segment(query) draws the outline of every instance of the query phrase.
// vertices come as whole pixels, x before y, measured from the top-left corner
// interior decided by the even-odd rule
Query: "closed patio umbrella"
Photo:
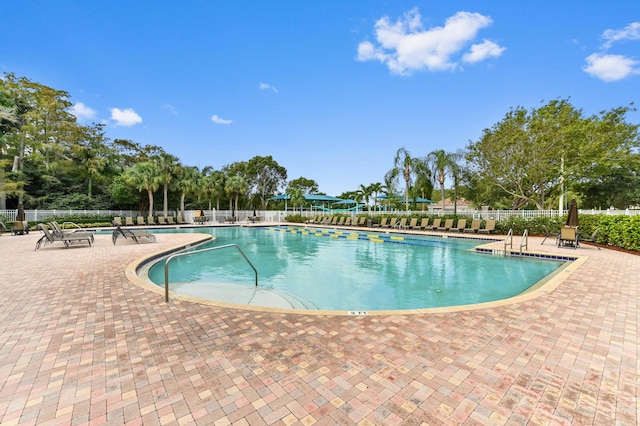
[[[577,227],[578,225],[578,212],[577,203],[575,199],[572,199],[569,206],[568,216],[567,218],[566,225],[572,227]]]

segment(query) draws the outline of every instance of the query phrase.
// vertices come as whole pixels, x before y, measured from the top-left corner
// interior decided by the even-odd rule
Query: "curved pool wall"
[[[269,307],[347,311],[408,310],[477,304],[510,298],[523,292],[564,264],[558,261],[498,256],[480,253],[473,250],[482,240],[461,238],[449,234],[446,238],[401,234],[290,227],[253,228],[230,227],[206,229],[217,238],[213,246],[237,243],[259,270],[259,287],[255,289],[253,271],[235,250],[213,255],[197,254],[173,260],[170,269],[170,289],[177,293],[195,297],[242,304],[255,303]],[[156,284],[164,286],[164,261],[149,268],[149,276]],[[205,228],[197,228],[191,232],[204,232]]]

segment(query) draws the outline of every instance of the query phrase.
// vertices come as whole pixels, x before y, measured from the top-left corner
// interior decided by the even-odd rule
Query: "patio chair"
[[[464,231],[466,227],[466,219],[459,219],[456,227],[453,227],[449,230],[451,231],[464,232]]]
[[[417,228],[417,224],[418,218],[411,218],[409,225],[406,226],[406,229],[415,229]]]
[[[577,227],[563,226],[560,230],[560,232],[557,238],[557,247],[561,247],[577,249],[579,245],[578,234]]]
[[[374,224],[373,225],[374,228],[379,227],[387,227],[387,223],[388,219],[387,217],[383,217],[380,223]]]
[[[594,244],[598,250],[601,250],[600,246],[599,246],[597,241],[598,235],[600,228],[596,228],[593,233],[589,236],[579,236],[578,240],[580,241],[589,242]]]
[[[118,225],[122,225],[122,218],[118,216],[119,217],[114,217],[112,223],[114,226]]]
[[[495,232],[495,227],[496,221],[493,219],[488,219],[485,223],[485,224],[484,228],[480,228],[477,233],[484,233],[491,234]]]
[[[126,217],[125,218],[125,225],[128,226],[134,226],[133,218],[129,216],[128,216]]]
[[[454,219],[446,219],[444,225],[438,227],[437,230],[438,231],[448,231],[453,227],[453,223]]]
[[[132,230],[123,228],[117,225],[112,234],[112,241],[115,246],[117,239],[121,236],[125,238],[125,239],[130,238],[139,244],[142,239],[152,242],[157,242],[155,235],[147,231],[143,230]]]
[[[92,242],[92,236],[86,235],[89,233],[56,233],[50,232],[49,228],[47,225],[40,223],[37,227],[43,232],[43,236],[36,242],[35,251],[36,251],[44,244],[51,244],[58,241],[63,243],[66,249],[72,244],[86,241],[91,248]]]
[[[395,218],[391,218],[390,222],[384,227],[386,228],[395,228],[397,224],[398,220],[397,217],[393,217]]]
[[[160,216],[156,219],[158,219],[157,224],[160,225],[166,225],[167,223],[164,216]]]
[[[467,233],[478,233],[479,230],[481,225],[481,220],[479,219],[473,219],[470,227],[465,229],[464,232]]]
[[[428,227],[428,228],[434,231],[438,229],[441,225],[441,221],[443,221],[439,218],[435,218],[433,224],[429,226]]]
[[[146,224],[143,217],[142,216],[138,216],[137,219],[136,224],[139,225],[146,225]]]
[[[28,234],[29,230],[28,221],[14,221],[12,224],[12,234],[15,235],[21,235]]]
[[[401,229],[405,229],[407,225],[407,219],[408,218],[405,217],[401,218],[399,223],[396,224],[396,228]]]
[[[167,219],[167,223],[168,225],[172,225],[176,224],[176,223],[173,216],[168,216]]]
[[[336,224],[336,226],[343,226],[345,221],[345,217],[343,215]]]
[[[177,224],[184,224],[186,223],[181,215],[177,215],[177,216],[176,220]]]
[[[150,225],[156,225],[156,223],[154,217],[155,216],[148,216],[147,219],[147,224]]]
[[[351,217],[348,217],[345,219],[344,226],[351,226],[351,219],[352,221]]]

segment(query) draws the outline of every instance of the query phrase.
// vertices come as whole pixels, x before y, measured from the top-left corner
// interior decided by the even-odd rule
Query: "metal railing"
[[[195,254],[199,254],[205,252],[235,247],[240,253],[254,271],[255,275],[255,286],[258,287],[258,272],[254,266],[245,254],[237,244],[227,244],[229,245],[224,245],[205,249],[187,252],[178,253],[170,256],[166,259],[164,268],[165,272],[165,302],[169,303],[169,262],[176,258]]]
[[[528,229],[524,229],[526,230],[524,231],[520,245],[520,253],[522,253],[523,245],[526,251],[527,249],[528,251]]]
[[[508,245],[511,249],[513,248],[512,244],[513,236],[513,229],[509,229],[509,230],[504,242],[504,256],[508,255],[507,254],[507,247]]]

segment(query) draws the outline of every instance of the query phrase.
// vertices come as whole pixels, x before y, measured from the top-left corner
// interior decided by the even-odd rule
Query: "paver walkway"
[[[33,251],[39,233],[23,236],[0,235],[0,425],[115,424],[174,425],[197,424],[279,425],[548,424],[636,425],[639,419],[638,386],[638,291],[640,256],[586,247],[561,252],[590,257],[553,292],[525,302],[495,308],[448,313],[347,316],[314,315],[253,311],[204,305],[177,299],[166,304],[161,296],[131,283],[125,275],[125,267],[136,258],[195,240],[197,234],[159,235],[157,244],[111,243],[110,236],[97,235],[94,246],[65,249],[58,243]],[[530,249],[560,250],[535,238],[530,239]]]

